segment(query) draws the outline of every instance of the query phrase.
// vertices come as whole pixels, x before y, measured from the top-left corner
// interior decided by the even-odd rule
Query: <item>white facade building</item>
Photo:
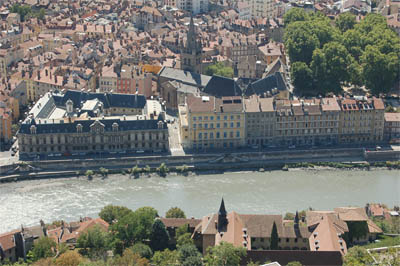
[[[200,13],[204,13],[208,12],[208,8],[209,2],[208,0],[176,0],[176,7],[183,10],[190,12],[194,15],[196,15]]]

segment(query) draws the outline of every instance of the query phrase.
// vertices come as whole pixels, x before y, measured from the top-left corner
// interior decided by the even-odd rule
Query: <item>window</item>
[[[220,116],[217,116],[217,120],[220,120]]]
[[[239,139],[240,135],[240,131],[237,131],[236,133],[236,137],[238,137]]]
[[[233,114],[232,116],[231,114],[230,119],[233,120],[234,118]]]
[[[240,122],[237,122],[237,123],[236,127],[239,128],[240,126]]]
[[[224,116],[224,120],[227,120],[227,116]]]
[[[227,138],[227,132],[222,133],[224,134],[224,138]]]
[[[204,124],[204,128],[207,129],[208,128],[208,124],[206,124],[208,123]]]
[[[219,139],[220,137],[220,132],[217,132],[216,134],[216,138]]]
[[[224,128],[227,128],[228,124],[226,123],[224,123]]]
[[[198,133],[198,138],[201,139],[202,139],[202,133]]]
[[[220,123],[217,123],[216,126],[216,128],[220,128]]]
[[[232,121],[230,124],[231,129],[232,128],[234,127],[234,123]]]
[[[205,115],[204,120],[208,120],[208,116],[206,116]]]
[[[210,134],[210,139],[213,139],[214,137],[214,135],[212,131]]]
[[[210,120],[214,120],[214,117],[212,116],[211,115]]]

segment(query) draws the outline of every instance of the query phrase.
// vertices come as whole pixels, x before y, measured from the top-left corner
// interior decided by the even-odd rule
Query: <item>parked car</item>
[[[137,150],[136,153],[144,153],[144,151],[142,150]]]
[[[295,145],[291,145],[290,144],[289,149],[295,149],[297,147]]]

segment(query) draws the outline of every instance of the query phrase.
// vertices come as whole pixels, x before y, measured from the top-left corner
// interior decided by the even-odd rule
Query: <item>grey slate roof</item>
[[[232,79],[220,76],[213,75],[207,85],[203,90],[204,93],[217,97],[234,96],[242,96],[242,91],[236,82]]]
[[[82,124],[82,132],[90,132],[90,126],[97,121],[95,120],[76,120],[70,123],[69,122],[63,123],[45,123],[37,124],[33,118],[31,122],[23,123],[20,128],[19,133],[24,134],[31,134],[30,129],[32,125],[36,125],[36,134],[61,133],[76,133],[78,124]],[[158,122],[162,119],[156,120],[126,120],[126,121],[118,119],[102,119],[98,121],[104,125],[104,131],[112,131],[112,127],[113,123],[117,123],[119,126],[119,131],[140,130],[158,130]],[[163,129],[167,129],[167,124],[163,122]]]
[[[255,95],[253,94],[261,95],[275,88],[276,88],[280,91],[288,90],[287,84],[286,84],[284,80],[281,72],[276,72],[272,75],[270,75],[262,79],[256,81],[250,84],[249,85],[245,93],[246,96]]]
[[[185,83],[189,85],[194,85],[198,87],[204,87],[207,85],[211,78],[210,76],[198,74],[193,72],[186,71],[167,67],[163,67],[158,73],[159,77],[160,77],[172,80],[181,81],[179,82]]]
[[[70,99],[74,102],[74,108],[81,108],[81,102],[86,102],[84,101],[98,99],[104,104],[104,108],[110,108],[115,107],[124,108],[122,107],[129,108],[135,108],[142,109],[146,104],[146,99],[144,95],[120,94],[112,93],[90,93],[78,91],[69,90],[61,97],[55,97],[56,104],[59,105],[65,106],[66,102]]]

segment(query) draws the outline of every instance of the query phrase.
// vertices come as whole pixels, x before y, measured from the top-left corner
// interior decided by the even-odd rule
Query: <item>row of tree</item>
[[[18,13],[20,16],[21,21],[24,21],[28,19],[28,18],[35,17],[42,20],[45,18],[46,13],[44,8],[41,8],[39,11],[35,12],[32,9],[29,5],[21,5],[17,3],[13,5],[10,10],[13,13]]]
[[[357,24],[355,16],[350,13],[340,14],[334,22],[321,13],[310,13],[300,9],[294,8],[284,15],[285,29],[285,44],[291,63],[291,75],[293,83],[298,94],[306,96],[326,95],[331,92],[337,94],[341,93],[344,86],[366,87],[372,94],[376,95],[389,92],[400,78],[400,39],[396,33],[388,27],[385,17],[378,14],[369,14]]]

